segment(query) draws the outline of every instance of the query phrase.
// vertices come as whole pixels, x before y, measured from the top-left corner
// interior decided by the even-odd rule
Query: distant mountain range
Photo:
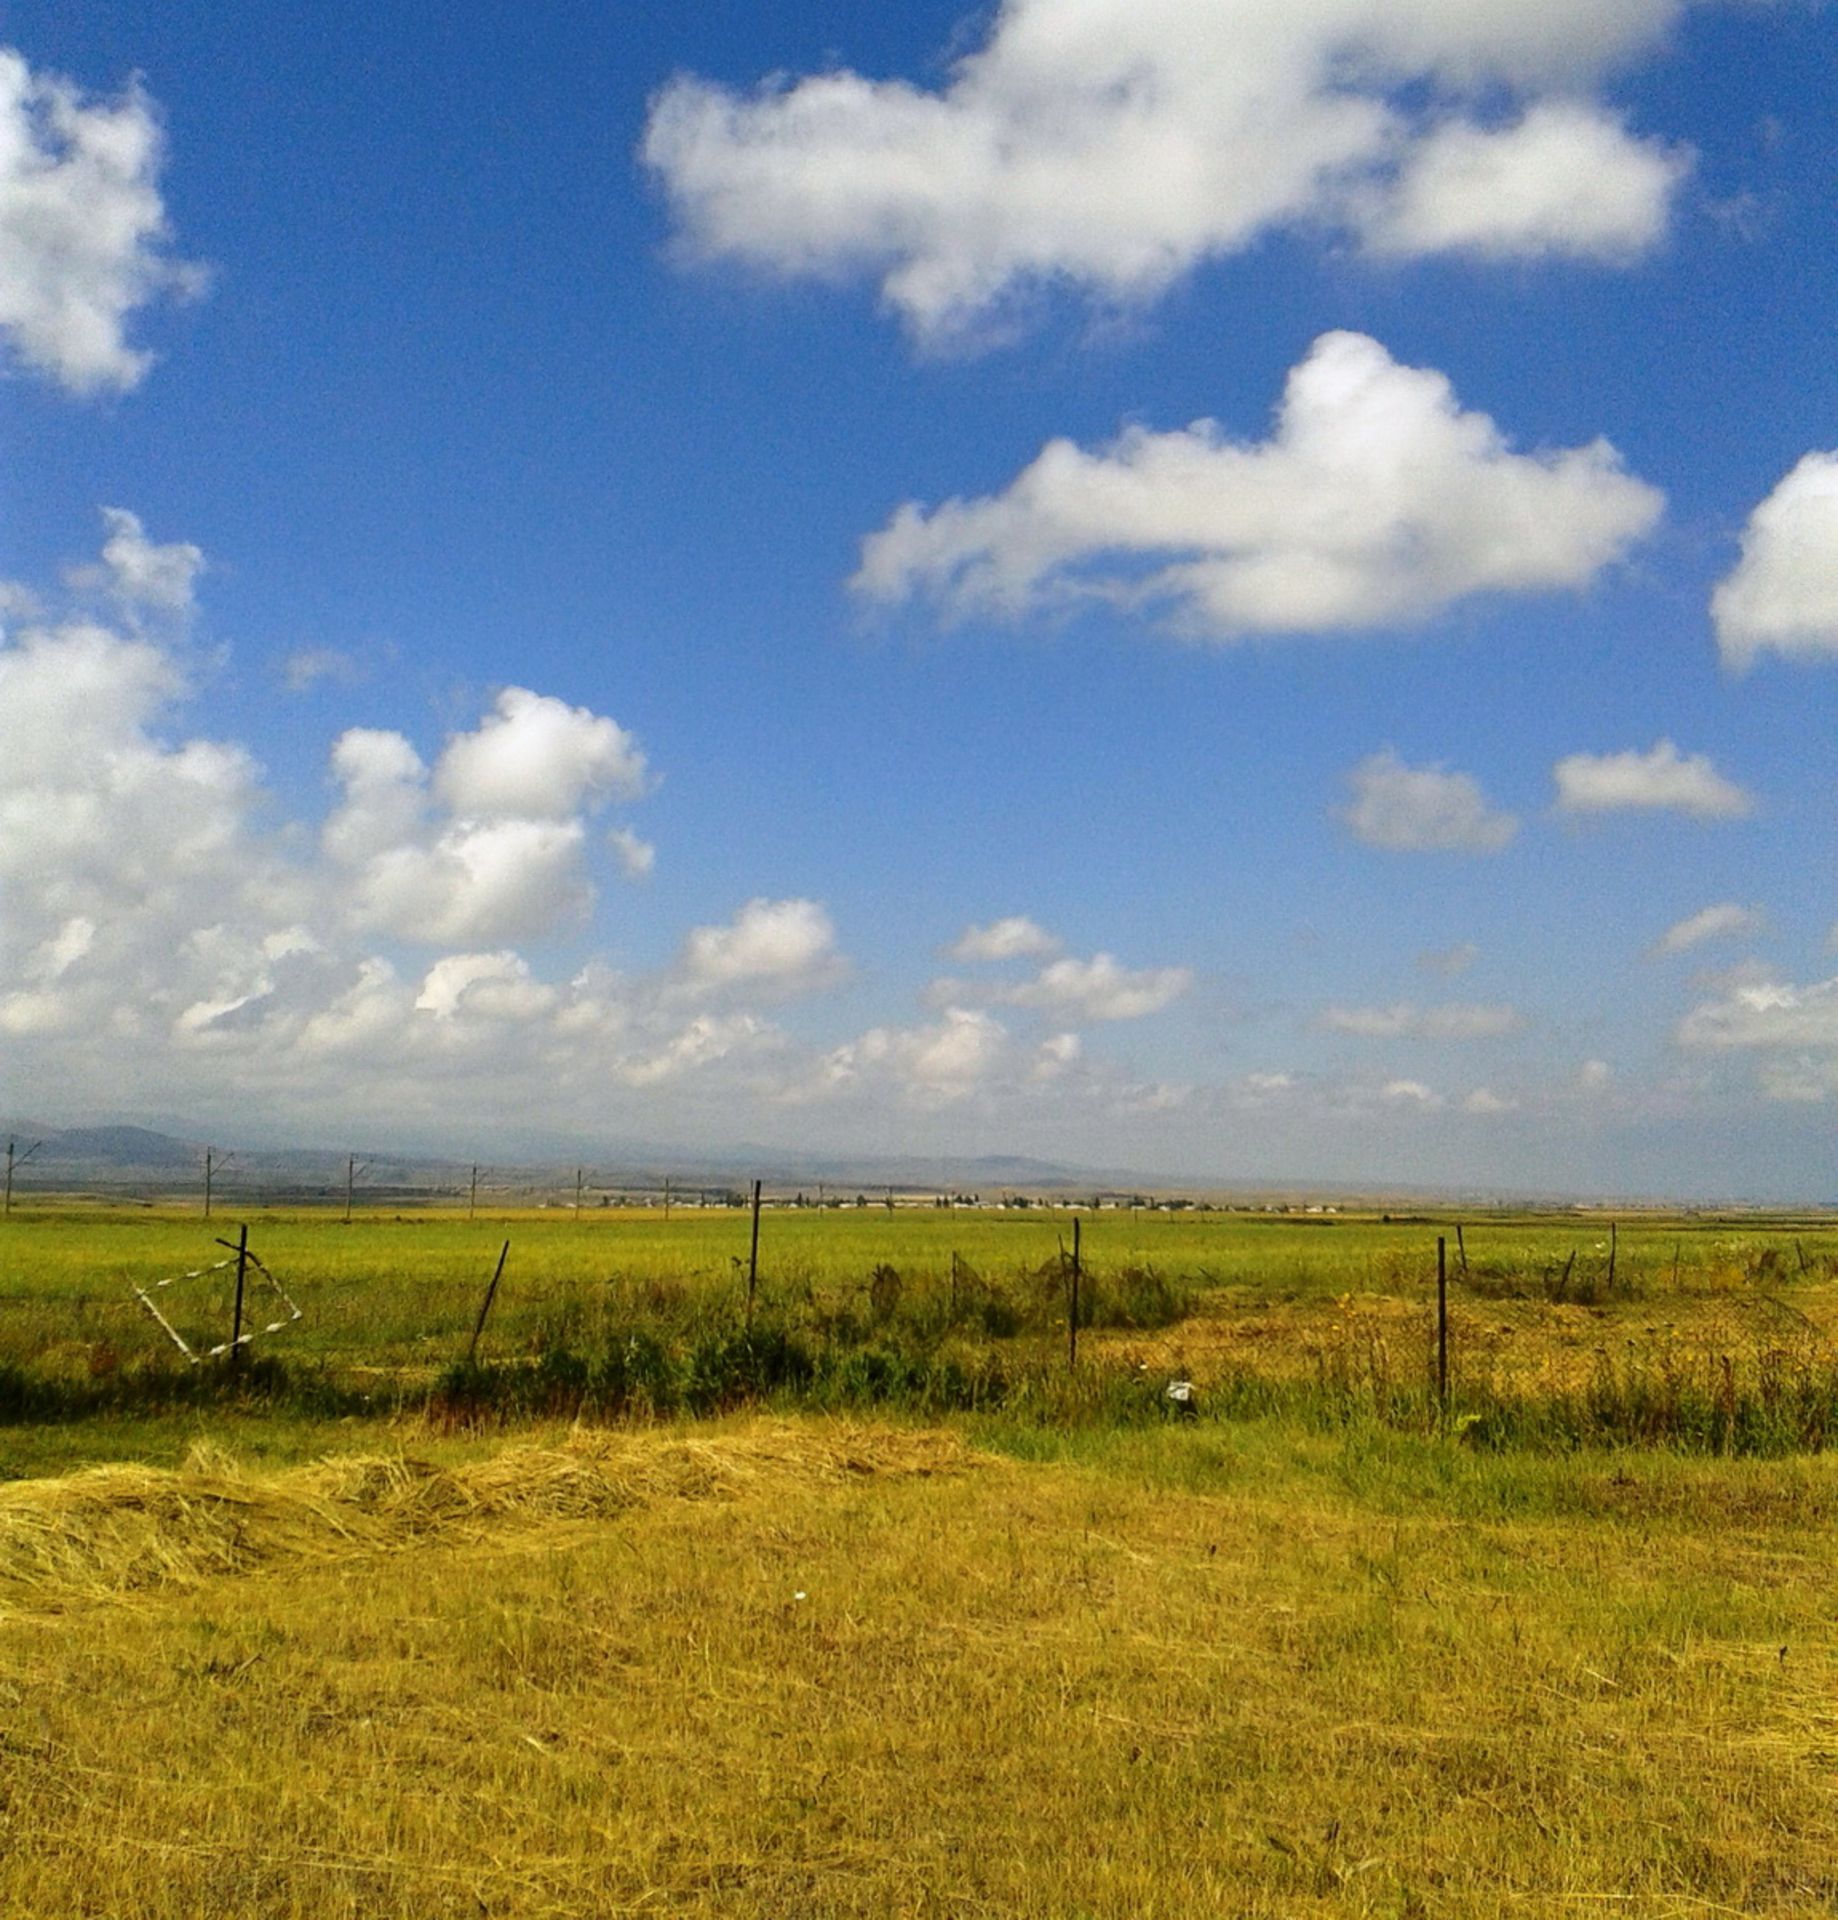
[[[1184,1195],[1271,1206],[1333,1201],[1348,1207],[1519,1207],[1692,1205],[1681,1197],[1573,1194],[1392,1183],[1201,1180],[1165,1173],[1092,1168],[1025,1156],[838,1155],[745,1144],[700,1151],[640,1141],[591,1143],[545,1134],[520,1139],[521,1154],[476,1167],[480,1193],[531,1200],[572,1197],[578,1170],[585,1195],[655,1194],[667,1179],[678,1194],[745,1192],[755,1178],[774,1196],[825,1191],[832,1197],[953,1194],[1073,1196]],[[373,1145],[355,1153],[272,1141],[224,1148],[225,1131],[213,1135],[174,1115],[170,1131],[116,1118],[71,1128],[0,1118],[0,1154],[13,1142],[15,1192],[92,1192],[153,1199],[202,1189],[207,1141],[213,1141],[213,1183],[226,1202],[237,1193],[277,1202],[342,1199],[353,1158],[358,1202],[465,1194],[476,1170],[460,1157]],[[1743,1207],[1743,1198],[1724,1196],[1698,1205]]]
[[[979,1192],[1107,1189],[1131,1184],[1128,1178],[1026,1157],[825,1156],[741,1147],[710,1154],[628,1144],[610,1152],[581,1146],[565,1153],[478,1169],[482,1189],[572,1187],[578,1168],[589,1190],[655,1189],[668,1177],[677,1190],[727,1189],[759,1179],[773,1192],[797,1188]],[[202,1182],[207,1142],[129,1124],[59,1128],[26,1120],[0,1121],[0,1146],[14,1141],[18,1190],[82,1189],[170,1191]],[[352,1155],[318,1148],[277,1146],[214,1151],[214,1176],[226,1191],[250,1187],[305,1193],[344,1188]],[[469,1184],[472,1165],[452,1158],[380,1149],[358,1151],[356,1185],[363,1193],[450,1190]]]

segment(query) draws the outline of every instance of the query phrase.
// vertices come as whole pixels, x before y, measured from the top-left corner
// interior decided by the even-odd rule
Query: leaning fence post
[[[1446,1417],[1449,1385],[1448,1372],[1448,1324],[1446,1238],[1439,1236],[1437,1242],[1437,1382],[1439,1407]]]
[[[467,1352],[466,1363],[469,1368],[474,1364],[478,1345],[507,1260],[510,1243],[508,1238],[503,1244],[493,1275],[481,1303]]]
[[[1073,1220],[1073,1237],[1068,1296],[1068,1369],[1076,1367],[1077,1360],[1081,1265],[1081,1222],[1076,1213]]]
[[[756,1299],[762,1182],[757,1179],[753,1182],[752,1203],[751,1236],[746,1303],[746,1326],[750,1332],[752,1326]]]
[[[248,1229],[245,1222],[239,1232],[233,1313],[232,1334],[229,1355],[231,1368],[239,1366],[246,1274],[248,1259]]]

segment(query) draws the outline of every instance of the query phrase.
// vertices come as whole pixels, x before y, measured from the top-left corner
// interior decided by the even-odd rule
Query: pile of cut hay
[[[978,1457],[949,1432],[760,1421],[706,1436],[575,1431],[559,1444],[513,1444],[484,1459],[449,1468],[401,1456],[344,1456],[273,1474],[252,1474],[210,1444],[196,1446],[178,1470],[115,1464],[55,1478],[0,1484],[0,1610],[42,1612],[284,1563],[384,1552],[523,1522],[595,1521],[663,1501],[737,1498],[781,1487],[966,1471]]]

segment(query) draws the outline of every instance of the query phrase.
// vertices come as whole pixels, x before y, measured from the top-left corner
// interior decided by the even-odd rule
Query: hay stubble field
[[[120,1395],[0,1429],[0,1912],[145,1915],[1029,1914],[1817,1914],[1838,1901],[1838,1635],[1829,1569],[1838,1477],[1822,1449],[1736,1445],[1737,1427],[1681,1428],[1662,1444],[1557,1443],[1548,1430],[1453,1428],[1299,1362],[1292,1395],[1232,1397],[1224,1370],[1190,1423],[1131,1393],[1030,1389],[966,1410],[778,1389],[722,1411],[581,1409],[574,1419],[414,1398],[463,1344],[484,1278],[479,1253],[511,1236],[498,1361],[532,1366],[563,1324],[580,1355],[654,1289],[663,1322],[732,1281],[736,1220],[364,1221],[257,1220],[251,1233],[305,1309],[290,1375],[180,1402]],[[1088,1328],[1080,1374],[1135,1383],[1143,1343],[1245,1366],[1320,1315],[1420,1300],[1425,1224],[1105,1216],[1084,1223],[1095,1278],[1154,1262],[1188,1311],[1164,1326]],[[0,1274],[4,1364],[43,1381],[133,1381],[158,1351],[128,1292],[197,1245],[200,1222],[51,1212],[14,1219]],[[761,1297],[833,1310],[893,1266],[904,1296],[863,1340],[920,1340],[926,1288],[959,1261],[1021,1301],[1065,1226],[1036,1216],[768,1217]],[[1584,1308],[1665,1325],[1689,1300],[1785,1293],[1816,1323],[1833,1239],[1809,1223],[1623,1224],[1617,1297]],[[1531,1331],[1553,1267],[1593,1226],[1558,1218],[1475,1225],[1473,1261],[1523,1267],[1527,1289],[1488,1296]],[[358,1367],[394,1368],[368,1405],[323,1396]],[[1027,1325],[978,1340],[1047,1349]]]

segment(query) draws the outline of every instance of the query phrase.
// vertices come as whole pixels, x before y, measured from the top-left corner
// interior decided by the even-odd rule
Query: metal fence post
[[[1076,1214],[1073,1221],[1073,1245],[1069,1280],[1068,1307],[1068,1356],[1069,1368],[1076,1368],[1077,1360],[1081,1271],[1081,1222]]]
[[[753,1321],[756,1295],[762,1182],[757,1179],[753,1181],[751,1235],[746,1303],[746,1326],[750,1332]]]
[[[1446,1240],[1442,1235],[1437,1238],[1437,1381],[1439,1408],[1446,1417],[1449,1389],[1448,1356],[1448,1318]]]
[[[240,1228],[237,1254],[232,1333],[229,1357],[232,1370],[240,1366],[240,1356],[246,1275],[248,1259],[248,1228],[245,1222]]]

